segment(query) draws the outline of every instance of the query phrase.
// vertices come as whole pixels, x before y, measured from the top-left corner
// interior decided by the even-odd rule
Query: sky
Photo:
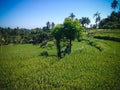
[[[97,11],[102,14],[100,14],[102,19],[107,17],[112,11],[111,6],[111,2],[114,0],[0,0],[0,27],[7,27],[16,28],[16,27],[32,29],[32,28],[41,27],[45,26],[47,21],[54,22],[55,24],[59,24],[63,23],[64,19],[69,16],[72,12],[74,13],[76,18],[80,19],[82,17],[89,17],[91,21],[91,24],[93,24],[95,23],[95,19],[93,18],[93,14],[97,12]]]

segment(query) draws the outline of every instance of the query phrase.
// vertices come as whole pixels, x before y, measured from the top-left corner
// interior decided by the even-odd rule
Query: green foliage
[[[80,37],[82,37],[82,33],[83,29],[78,20],[76,19],[74,20],[70,18],[65,18],[63,25],[63,29],[64,35],[69,41],[69,45],[70,51],[71,53],[72,40],[74,40],[76,37],[79,41]]]
[[[57,55],[60,60],[61,56],[61,48],[60,43],[63,36],[62,27],[62,26],[63,25],[60,24],[56,25],[53,29],[51,33],[54,37],[56,40],[57,54]]]
[[[118,29],[113,29],[115,30],[109,29],[101,29],[97,30],[90,30],[89,33],[93,33],[93,36],[105,36],[118,37],[119,39],[120,35],[120,30]]]
[[[120,29],[120,11],[116,12],[114,11],[110,14],[112,15],[110,15],[106,18],[100,21],[99,26],[99,28],[106,29]]]
[[[100,13],[98,11],[92,16],[95,18],[96,28],[98,28],[98,24],[100,21],[101,20]]]
[[[120,30],[109,30],[105,29],[107,30],[100,29],[99,31],[94,31],[96,30],[90,31],[88,32],[88,36],[91,37],[93,37],[99,39],[108,40],[120,42]]]
[[[119,48],[120,43],[118,42],[108,41],[102,40],[91,38],[91,41],[95,41],[102,44],[104,49],[101,53],[97,48],[86,43],[86,41],[78,42],[74,41],[73,43],[71,55],[67,55],[67,56],[58,61],[55,55],[56,55],[56,49],[54,46],[52,49],[44,48],[44,49],[39,47],[39,45],[23,44],[24,45],[17,44],[19,45],[3,45],[1,50],[0,51],[0,89],[3,90],[29,90],[33,89],[42,90],[71,90],[81,90],[79,89],[86,90],[115,90],[119,90],[120,88],[119,86],[120,82],[120,60],[120,53],[119,55],[120,47]],[[49,56],[45,57],[38,55],[43,52],[46,51],[49,53]],[[53,44],[53,41],[49,43]]]
[[[82,25],[82,26],[88,28],[86,26],[90,24],[90,19],[87,17],[83,17],[79,20]]]
[[[90,45],[95,47],[96,48],[101,51],[105,50],[104,49],[103,47],[104,47],[102,43],[96,41],[90,40],[88,40],[88,44],[90,44]]]
[[[44,31],[39,28],[36,28],[31,30],[20,28],[22,29],[18,28],[13,28],[15,29],[11,28],[1,28],[0,26],[0,44],[2,41],[2,44],[7,44],[5,45],[13,43],[11,44],[26,44],[30,43],[37,44],[41,43],[45,40],[49,40],[49,33]],[[4,43],[3,41],[4,38]]]
[[[108,36],[94,36],[94,38],[102,39],[107,40],[117,41],[120,42],[120,38]]]
[[[62,25],[61,24],[57,24],[59,25],[56,25],[56,27],[54,27],[51,33],[54,37],[57,41],[58,40],[62,39],[63,35],[62,29]]]
[[[63,25],[64,26],[64,31],[63,31],[65,36],[68,39],[74,40],[75,39],[75,35],[76,35],[76,29],[78,26],[77,26],[79,22],[77,23],[77,21],[75,21],[69,18],[65,18]],[[77,24],[77,25],[76,24]]]
[[[71,45],[72,39],[73,41],[76,37],[79,41],[81,36],[82,38],[82,33],[83,29],[78,20],[74,20],[70,18],[65,18],[63,25],[60,24],[56,25],[55,29],[54,27],[51,33],[54,37],[56,39],[56,43],[57,49],[58,57],[61,57],[60,53],[61,55],[61,48],[60,43],[61,39],[65,39],[64,38],[68,39],[70,43],[69,42],[70,53],[71,51]]]
[[[49,55],[47,51],[44,51],[39,55],[44,56],[48,56]]]

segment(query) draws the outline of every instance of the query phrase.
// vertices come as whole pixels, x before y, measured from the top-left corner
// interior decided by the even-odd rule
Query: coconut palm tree
[[[94,19],[95,17],[96,28],[98,28],[98,24],[100,21],[101,20],[100,13],[97,11],[93,16]]]
[[[87,17],[83,17],[78,21],[83,25],[81,26],[85,27],[90,24],[90,19]]]
[[[69,17],[73,20],[75,17],[75,16],[72,12]]]
[[[47,29],[50,30],[50,23],[49,20],[46,24]]]
[[[51,28],[54,28],[55,27],[55,23],[53,21],[51,24]]]
[[[113,0],[113,2],[111,4],[111,8],[115,10],[116,10],[117,7],[118,9],[118,0]]]

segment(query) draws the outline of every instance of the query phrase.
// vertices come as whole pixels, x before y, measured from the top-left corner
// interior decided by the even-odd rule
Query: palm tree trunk
[[[97,21],[96,23],[96,30],[97,28]]]

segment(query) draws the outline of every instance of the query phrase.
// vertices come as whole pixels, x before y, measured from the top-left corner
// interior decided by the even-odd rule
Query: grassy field
[[[86,40],[80,42],[74,41],[72,47],[72,52],[70,55],[66,55],[65,57],[60,60],[57,59],[56,54],[56,50],[55,46],[44,48],[40,48],[39,45],[26,44],[20,45],[11,45],[1,46],[0,53],[0,90],[120,90],[120,42],[113,41],[109,40],[98,39],[92,38],[88,38],[87,42]],[[45,56],[41,56],[42,51],[47,51],[49,55],[47,57]],[[118,31],[113,31],[111,35],[119,37]],[[100,32],[99,30],[98,35],[102,34],[107,35],[105,31]],[[98,49],[102,47],[102,50]],[[107,31],[110,32],[112,31]]]

